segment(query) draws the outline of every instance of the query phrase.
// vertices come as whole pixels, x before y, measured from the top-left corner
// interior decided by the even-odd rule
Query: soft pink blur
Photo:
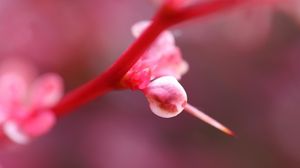
[[[219,168],[298,168],[300,164],[300,148],[298,143],[300,139],[299,105],[300,85],[300,34],[299,17],[297,5],[298,0],[288,0],[285,5],[269,6],[244,6],[232,11],[223,12],[209,17],[198,19],[179,25],[172,29],[184,58],[190,64],[190,71],[180,80],[187,92],[191,103],[231,128],[237,133],[237,138],[227,137],[209,126],[186,114],[170,119],[159,118],[150,112],[146,98],[140,93],[128,91],[114,92],[78,109],[73,113],[59,120],[55,128],[48,134],[37,139],[28,145],[2,150],[0,154],[0,167],[9,168],[86,168],[114,168],[118,167],[129,168],[179,168],[183,167],[196,168],[200,167]],[[75,1],[59,0],[1,0],[0,5],[0,33],[1,37],[0,44],[1,61],[8,57],[24,58],[29,62],[34,63],[39,72],[52,71],[62,75],[68,90],[73,88],[97,75],[110,65],[133,40],[130,33],[130,27],[139,20],[150,19],[156,8],[152,0],[122,0],[118,1],[100,0],[79,0]]]
[[[48,132],[53,126],[55,122],[55,114],[49,109],[59,101],[63,94],[63,80],[59,75],[52,73],[45,74],[38,77],[34,76],[35,72],[31,65],[24,62],[23,64],[21,60],[13,60],[9,61],[5,61],[0,65],[1,69],[0,80],[0,119],[0,135],[1,146],[6,144],[7,142],[19,144],[26,144],[34,137],[40,136]]]

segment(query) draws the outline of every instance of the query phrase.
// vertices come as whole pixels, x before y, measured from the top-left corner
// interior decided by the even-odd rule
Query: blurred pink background
[[[221,168],[298,168],[300,164],[300,102],[300,26],[299,16],[289,15],[296,13],[264,6],[244,6],[238,9],[195,20],[176,26],[172,30],[176,36],[177,45],[181,48],[184,56],[191,68],[181,81],[189,96],[189,102],[234,130],[237,134],[236,138],[229,137],[187,114],[183,114],[171,119],[163,119],[152,114],[142,93],[129,91],[112,92],[78,109],[73,113],[60,119],[55,127],[51,132],[28,145],[0,150],[0,167],[7,168],[132,168]],[[107,68],[130,44],[134,39],[130,33],[130,27],[137,21],[150,19],[157,8],[153,2],[145,0],[72,0],[43,0],[0,0],[0,56],[2,61],[11,58],[21,58],[33,64],[41,73],[50,71],[60,73],[63,77],[68,91],[94,77]]]

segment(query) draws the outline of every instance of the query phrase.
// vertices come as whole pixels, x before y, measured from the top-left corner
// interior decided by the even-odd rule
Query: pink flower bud
[[[166,118],[170,118],[175,116],[182,112],[185,107],[187,103],[187,95],[184,89],[176,79],[175,77],[171,76],[164,76],[156,79],[149,83],[147,87],[144,91],[144,93],[147,98],[149,102],[149,105],[153,113],[161,117]]]
[[[171,32],[165,30],[155,41],[147,51],[143,55],[139,61],[129,70],[123,79],[122,84],[132,89],[136,89],[143,90],[148,84],[152,80],[162,76],[172,76],[176,78],[176,79],[180,79],[183,74],[187,72],[188,68],[188,65],[182,58],[180,50],[175,44],[175,39]],[[149,26],[151,22],[147,21],[143,21],[135,24],[132,28],[132,32],[135,37],[137,37],[141,35],[145,29]]]

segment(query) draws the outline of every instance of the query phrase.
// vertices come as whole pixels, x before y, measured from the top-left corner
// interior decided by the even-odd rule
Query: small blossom
[[[20,144],[25,144],[33,138],[41,135],[47,132],[54,124],[56,119],[54,113],[49,108],[56,104],[63,94],[63,86],[61,77],[56,74],[50,73],[37,78],[31,85],[25,77],[14,71],[8,71],[0,74],[0,118],[1,134],[2,138]]]
[[[121,82],[122,86],[135,90],[139,90],[143,92],[148,100],[151,111],[158,116],[165,118],[169,118],[174,117],[181,113],[184,110],[196,117],[202,120],[224,132],[230,135],[234,133],[218,122],[194,107],[187,103],[187,95],[184,89],[178,81],[184,73],[186,73],[188,69],[188,64],[182,59],[180,49],[175,44],[175,39],[171,32],[165,30],[156,40],[152,45],[137,62],[126,74]],[[140,36],[143,31],[149,26],[150,22],[145,21],[135,24],[132,28],[132,32],[135,37]]]
[[[177,79],[180,79],[183,74],[187,72],[188,68],[188,64],[182,58],[180,50],[175,44],[175,39],[171,32],[165,30],[156,40],[152,45],[144,54],[141,58],[127,73],[123,79],[123,84],[128,87],[132,89],[144,89],[150,81],[159,77],[164,76],[173,76]],[[150,22],[148,21],[143,21],[136,24],[132,27],[132,32],[135,37],[137,37],[149,26]]]

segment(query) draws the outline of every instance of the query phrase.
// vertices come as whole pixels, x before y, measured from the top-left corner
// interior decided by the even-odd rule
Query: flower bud
[[[187,103],[187,95],[184,89],[176,79],[175,77],[171,76],[163,76],[151,81],[144,91],[146,97],[147,97],[149,104],[150,108],[154,114],[164,118],[170,118],[175,116],[182,112],[184,108]]]
[[[126,74],[123,78],[121,82],[122,85],[133,90],[145,90],[149,82],[162,76],[174,76],[178,81],[182,75],[186,73],[188,69],[188,65],[186,61],[182,58],[180,49],[176,46],[175,42],[175,38],[171,32],[166,30],[161,33],[161,34],[135,64]],[[132,32],[135,37],[139,37],[151,23],[150,21],[142,21],[135,24],[132,28]]]

